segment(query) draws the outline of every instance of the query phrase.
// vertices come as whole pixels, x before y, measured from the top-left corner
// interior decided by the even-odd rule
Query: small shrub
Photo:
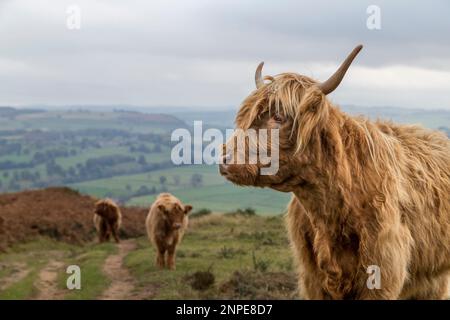
[[[253,209],[249,207],[249,208],[244,209],[244,210],[243,214],[247,216],[254,216],[256,215],[256,211]]]
[[[231,259],[235,257],[236,256],[234,255],[246,253],[241,249],[236,249],[224,246],[219,250],[218,255],[220,258],[229,259]]]
[[[292,272],[294,269],[293,263],[292,260],[288,260],[287,262],[282,262],[278,264],[278,265],[280,269],[288,272]]]
[[[219,257],[227,259],[231,259],[233,258],[235,254],[233,249],[225,246],[219,250]]]
[[[233,215],[250,216],[254,216],[256,215],[256,211],[253,209],[249,207],[244,209],[239,209],[233,212],[230,212],[226,214]]]
[[[200,209],[190,214],[191,219],[192,218],[195,218],[203,216],[210,215],[212,213],[211,210],[203,208],[201,209]]]
[[[255,271],[266,272],[269,268],[271,264],[271,261],[267,260],[259,259],[256,257],[255,251],[252,251],[252,255],[253,267]]]
[[[208,270],[206,271],[198,271],[187,277],[186,279],[190,286],[195,290],[200,291],[204,291],[210,288],[215,282],[215,277],[213,273]]]
[[[262,241],[262,245],[264,245],[271,246],[276,244],[276,243],[272,238],[268,237],[266,238]]]

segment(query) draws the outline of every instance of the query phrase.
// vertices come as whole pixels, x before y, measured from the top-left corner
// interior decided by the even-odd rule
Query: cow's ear
[[[190,205],[185,205],[184,208],[185,214],[187,214],[194,208]]]
[[[166,210],[165,206],[160,204],[159,206],[158,204],[158,208],[161,212],[165,213],[166,211]]]

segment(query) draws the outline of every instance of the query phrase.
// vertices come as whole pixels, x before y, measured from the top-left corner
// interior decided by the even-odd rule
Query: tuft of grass
[[[256,256],[255,251],[252,251],[252,255],[253,269],[256,271],[266,272],[269,268],[271,264],[271,261],[266,259],[258,259]]]
[[[237,249],[230,247],[224,246],[219,250],[218,255],[221,258],[228,259],[232,259],[238,254],[244,254],[245,252],[241,249]]]

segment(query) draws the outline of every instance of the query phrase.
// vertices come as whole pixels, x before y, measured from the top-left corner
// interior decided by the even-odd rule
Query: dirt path
[[[58,286],[57,280],[60,273],[63,272],[64,262],[57,260],[52,260],[39,272],[38,279],[35,285],[39,292],[35,299],[40,300],[54,300],[63,299],[64,293]]]
[[[12,267],[12,273],[7,276],[0,279],[0,292],[6,289],[15,283],[19,282],[23,279],[28,275],[30,271],[27,267],[25,263],[14,263]]]
[[[111,281],[111,285],[103,293],[99,298],[102,300],[113,300],[136,299],[132,295],[133,290],[135,287],[135,281],[128,271],[123,265],[123,260],[127,254],[136,248],[136,243],[132,240],[125,240],[118,244],[118,254],[109,256],[105,261],[103,268],[103,271]]]

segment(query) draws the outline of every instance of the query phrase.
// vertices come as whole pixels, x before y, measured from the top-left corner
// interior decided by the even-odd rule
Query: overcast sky
[[[296,72],[319,79],[326,79],[351,50],[360,42],[365,47],[350,69],[344,81],[331,97],[335,103],[368,106],[390,106],[450,109],[450,1],[316,1],[312,1],[202,0],[141,0],[69,0],[0,0],[0,105],[14,106],[44,104],[49,105],[84,104],[115,105],[236,107],[254,87],[254,71],[259,61],[265,61],[264,74],[274,75],[283,72]],[[381,10],[381,30],[369,30],[366,25],[368,5],[377,4]],[[67,7],[76,4],[81,10],[81,30],[67,29]]]

